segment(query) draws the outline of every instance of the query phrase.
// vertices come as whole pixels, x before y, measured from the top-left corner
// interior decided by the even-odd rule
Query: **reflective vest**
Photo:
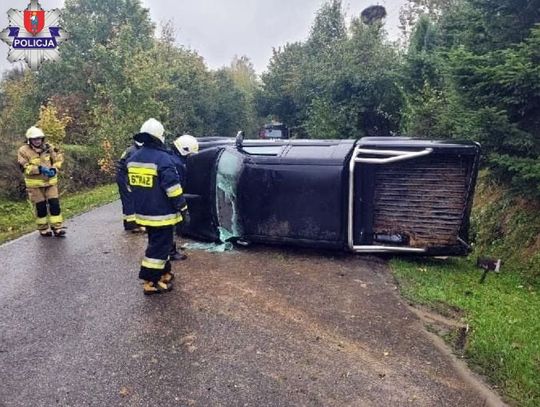
[[[18,149],[18,162],[23,172],[25,184],[27,188],[36,188],[52,186],[58,184],[58,177],[56,176],[50,178],[44,175],[40,174],[39,166],[41,166],[52,168],[60,169],[63,163],[63,156],[58,150],[49,144],[43,144],[43,146],[39,148],[34,147],[29,144],[25,144]]]
[[[171,156],[162,144],[145,142],[144,146],[139,149],[127,160],[128,182],[132,191],[132,196],[135,206],[135,220],[140,225],[153,227],[172,226],[182,221],[181,210],[188,209],[183,195],[183,191],[178,174]]]

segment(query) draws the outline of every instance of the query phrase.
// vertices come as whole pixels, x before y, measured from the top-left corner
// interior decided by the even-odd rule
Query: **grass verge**
[[[11,201],[0,197],[0,244],[29,232],[35,230],[34,218],[32,205],[27,201]],[[84,191],[65,195],[60,198],[63,216],[67,219],[87,211],[96,207],[113,201],[119,198],[116,184],[111,184]]]
[[[465,358],[473,368],[483,374],[511,404],[527,407],[540,406],[540,202],[527,200],[514,196],[501,186],[490,181],[489,174],[484,171],[479,176],[472,217],[471,234],[476,245],[475,253],[468,258],[455,258],[446,260],[428,259],[395,259],[391,261],[391,267],[400,286],[402,295],[412,302],[424,305],[445,316],[460,320],[463,325],[468,324],[470,329],[465,341],[459,333],[438,332],[452,346],[459,344],[454,350]],[[483,271],[475,266],[477,255],[501,258],[503,262],[500,274],[489,274],[483,285],[479,282]]]
[[[484,284],[479,283],[482,273],[471,259],[450,259],[446,260],[424,259],[394,260],[390,262],[403,296],[415,303],[424,305],[446,316],[457,317],[465,324],[469,324],[470,329],[463,355],[472,367],[487,377],[512,404],[529,407],[540,405],[540,300],[537,287],[527,284],[523,278],[515,273],[489,274]]]

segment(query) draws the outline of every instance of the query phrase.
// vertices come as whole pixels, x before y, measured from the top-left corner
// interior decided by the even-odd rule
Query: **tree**
[[[48,99],[53,98],[59,107],[67,103],[70,107],[68,114],[74,118],[68,128],[68,138],[79,143],[95,142],[95,134],[118,131],[115,128],[93,130],[97,124],[96,113],[100,115],[110,111],[118,116],[111,120],[104,119],[102,123],[117,123],[121,114],[116,103],[127,96],[131,90],[125,69],[139,53],[152,47],[153,41],[154,25],[150,19],[148,10],[143,8],[139,0],[115,0],[106,2],[99,0],[66,0],[62,16],[62,26],[72,35],[69,41],[61,47],[61,61],[45,64],[39,72],[39,92],[42,105]]]
[[[388,43],[380,24],[365,25],[359,18],[355,18],[347,32],[340,1],[332,1],[325,4],[318,12],[309,37],[305,43],[290,44],[275,51],[267,72],[262,76],[263,90],[258,99],[261,113],[274,116],[293,127],[301,127],[313,138],[354,138],[366,135],[389,135],[399,130],[401,117],[400,110],[403,99],[398,83],[397,68],[400,60],[392,45]]]
[[[345,18],[342,9],[341,0],[331,0],[323,5],[316,15],[307,44],[308,49],[314,54],[318,54],[332,51],[335,45],[346,38],[346,31]]]
[[[152,116],[163,122],[169,137],[188,132],[197,136],[215,134],[233,135],[238,129],[244,129],[254,133],[257,125],[254,99],[258,84],[252,64],[247,57],[235,58],[231,66],[217,72],[210,71],[201,56],[195,52],[178,45],[172,24],[165,24],[159,38],[154,37],[154,25],[140,0],[66,0],[62,25],[71,33],[71,40],[61,48],[62,60],[46,63],[38,73],[13,71],[0,84],[0,147],[7,157],[14,141],[20,139],[28,127],[36,123],[40,106],[44,106],[40,123],[59,141],[79,146],[65,146],[74,156],[78,156],[93,175],[97,164],[106,173],[113,171],[115,161],[143,122]],[[59,118],[72,117],[69,123]],[[93,181],[103,176],[94,176]],[[81,167],[78,172],[85,173]]]
[[[230,70],[225,68],[219,70],[214,74],[214,78],[216,86],[216,93],[215,97],[216,107],[215,117],[216,133],[221,136],[234,136],[238,130],[245,130],[246,122],[247,118],[246,113],[246,107],[249,102],[248,96],[235,82]]]
[[[446,138],[473,139],[482,143],[485,160],[494,175],[514,186],[517,192],[531,194],[530,182],[540,183],[538,161],[540,150],[540,72],[539,68],[540,27],[534,25],[540,12],[539,1],[504,0],[499,2],[488,0],[461,0],[460,7],[445,10],[434,25],[424,20],[419,22],[413,35],[406,59],[404,82],[408,103],[406,130],[428,135]],[[532,194],[540,196],[536,187]],[[429,40],[432,31],[434,41]]]
[[[36,94],[36,90],[38,83],[35,74],[29,70],[22,71],[14,70],[5,77],[0,84],[0,131],[2,134],[1,142],[6,143],[15,142],[22,139],[27,129],[36,123],[40,104],[40,99]]]
[[[41,106],[40,110],[39,119],[36,125],[37,127],[41,128],[46,135],[48,140],[55,146],[59,147],[62,145],[66,135],[66,127],[72,118],[66,116],[60,117],[55,107],[52,103],[50,103],[45,106]]]
[[[401,7],[399,16],[400,26],[399,26],[405,38],[405,43],[407,43],[410,37],[416,28],[422,17],[423,17],[435,22],[439,20],[440,16],[455,8],[459,7],[461,0],[408,0],[408,2]]]
[[[277,119],[286,123],[289,127],[301,126],[307,113],[305,107],[310,99],[305,89],[305,85],[308,57],[304,45],[300,43],[288,43],[282,48],[273,49],[273,55],[270,61],[268,71],[262,74],[262,89],[257,95],[257,110],[260,117],[273,116]]]

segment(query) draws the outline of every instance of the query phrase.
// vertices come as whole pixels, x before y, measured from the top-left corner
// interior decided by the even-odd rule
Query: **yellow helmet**
[[[44,132],[39,128],[35,126],[33,126],[29,128],[26,133],[26,137],[28,140],[38,138],[44,138],[45,136]]]

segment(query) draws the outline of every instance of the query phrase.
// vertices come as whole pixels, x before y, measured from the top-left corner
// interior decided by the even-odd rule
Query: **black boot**
[[[183,253],[177,251],[175,252],[170,254],[170,261],[186,260],[187,259],[187,255]]]
[[[53,228],[52,230],[55,237],[65,237],[66,233],[64,226],[59,228]]]
[[[173,243],[169,254],[170,258],[170,261],[174,261],[183,260],[187,259],[187,256],[184,254],[180,252],[178,252],[176,243]]]

